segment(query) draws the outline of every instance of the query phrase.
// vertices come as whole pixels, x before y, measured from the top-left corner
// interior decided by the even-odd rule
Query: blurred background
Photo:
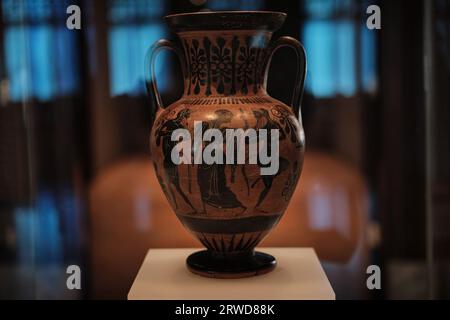
[[[264,241],[262,246],[306,246],[315,248],[338,299],[450,298],[450,142],[450,0],[371,1],[361,0],[297,0],[285,1],[251,0],[70,0],[0,0],[0,297],[38,299],[125,299],[148,248],[201,246],[177,221],[161,191],[152,169],[148,147],[150,103],[146,97],[144,82],[144,56],[148,47],[159,38],[173,38],[162,18],[165,14],[209,10],[269,10],[289,13],[286,22],[274,36],[289,35],[299,39],[305,46],[309,61],[306,92],[302,109],[307,145],[303,174],[287,212],[276,229]],[[288,102],[293,88],[295,54],[283,48],[275,55],[269,75],[268,91],[273,97]],[[158,56],[156,74],[165,105],[177,100],[182,92],[182,77],[178,61],[171,52]],[[73,263],[82,269],[82,290],[66,289],[66,267]],[[379,265],[382,273],[382,290],[368,290],[366,268],[373,264]],[[368,30],[366,8],[372,3],[381,7],[381,30]],[[81,30],[68,30],[66,9],[71,3],[81,7]]]

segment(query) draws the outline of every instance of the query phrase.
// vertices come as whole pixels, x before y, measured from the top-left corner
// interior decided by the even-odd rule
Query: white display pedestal
[[[262,248],[258,250],[271,254],[276,257],[278,264],[274,271],[267,274],[249,278],[237,279],[219,279],[207,278],[193,274],[186,268],[185,261],[188,255],[201,249],[150,249],[147,254],[128,295],[128,299],[133,300],[317,300],[335,300],[335,294],[327,278],[313,249],[309,248]]]

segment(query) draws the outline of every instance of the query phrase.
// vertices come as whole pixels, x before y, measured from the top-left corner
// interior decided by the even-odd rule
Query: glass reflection
[[[112,96],[121,95],[129,95],[134,96],[143,94],[145,90],[144,79],[144,57],[150,44],[167,36],[165,23],[161,18],[165,9],[165,1],[161,0],[147,1],[134,0],[130,1],[110,0],[108,6],[108,18],[110,25],[108,36],[108,45],[110,80],[110,93]],[[159,78],[158,85],[159,90],[163,93],[169,88],[169,84],[166,67],[168,62],[166,55],[161,55],[155,70],[156,76]]]

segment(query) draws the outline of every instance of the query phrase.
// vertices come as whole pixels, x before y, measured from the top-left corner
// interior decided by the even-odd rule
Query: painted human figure
[[[206,213],[205,204],[218,208],[241,208],[243,213],[247,209],[238,199],[232,191],[227,185],[226,180],[227,182],[225,171],[226,165],[214,163],[212,164],[206,164],[204,162],[198,166],[197,176],[201,195],[204,213]],[[231,111],[223,109],[215,111],[215,119],[208,122],[203,122],[203,132],[209,129],[219,129],[225,137],[226,128],[221,125],[231,122],[233,115]],[[208,144],[206,142],[205,148]]]
[[[172,189],[172,186],[188,205],[195,211],[196,211],[189,199],[184,193],[180,186],[178,167],[171,159],[171,152],[178,142],[171,139],[172,133],[174,131],[181,128],[185,128],[185,122],[190,116],[190,109],[183,109],[176,115],[175,119],[170,120],[160,123],[155,132],[156,136],[156,145],[159,146],[162,144],[163,166],[164,170],[163,171],[164,178],[165,183],[162,183],[162,185],[170,196],[175,208],[178,208],[178,206],[175,195]]]
[[[246,173],[245,166],[246,168],[245,164],[239,164],[231,167],[231,183],[235,183],[236,179],[236,169],[238,165],[239,167],[242,175],[246,184],[247,192],[248,197],[250,194],[250,186],[249,179]],[[241,107],[240,110],[240,117],[241,119],[244,123],[244,131],[248,130],[250,128],[247,120],[245,116],[245,113]],[[246,157],[248,160],[249,156],[248,153],[250,143],[246,138],[245,143]],[[237,148],[235,148],[234,151],[234,159],[237,159]]]
[[[289,161],[279,156],[279,168],[277,173],[273,175],[263,175],[261,176],[253,182],[251,187],[254,188],[259,181],[262,180],[264,187],[260,194],[257,202],[255,208],[259,208],[259,207],[269,192],[272,186],[274,179],[289,167]],[[267,150],[271,150],[271,129],[279,129],[279,127],[275,121],[271,119],[267,110],[263,109],[255,110],[254,109],[253,113],[257,121],[256,126],[257,129],[267,129],[267,135]],[[285,134],[281,129],[279,132],[279,140],[282,140],[286,138]],[[258,156],[258,166],[263,168],[269,166],[270,164],[265,165],[260,162]]]

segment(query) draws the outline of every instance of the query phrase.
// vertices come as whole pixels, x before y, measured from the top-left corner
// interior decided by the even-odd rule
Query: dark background
[[[148,143],[150,106],[146,97],[143,76],[145,51],[157,39],[175,37],[167,29],[162,18],[165,14],[209,10],[269,10],[289,13],[286,22],[273,36],[289,35],[301,40],[308,54],[309,70],[302,112],[307,142],[305,168],[298,188],[284,220],[263,245],[272,246],[314,246],[338,298],[386,299],[393,298],[450,298],[449,237],[450,181],[449,163],[450,1],[440,0],[418,1],[313,0],[295,1],[103,0],[99,1],[1,0],[0,11],[0,298],[125,298],[147,249],[151,247],[179,247],[200,246],[182,228],[171,213],[155,180],[149,160]],[[282,48],[274,58],[269,77],[268,92],[277,99],[289,102],[295,76],[294,53]],[[181,71],[174,55],[165,52],[158,59],[157,76],[165,105],[175,101],[182,93]],[[70,291],[65,288],[66,266],[78,264],[84,273],[82,291]],[[365,284],[367,265],[378,264],[382,271],[382,290],[369,291]],[[82,12],[82,30],[70,31],[65,27],[68,4],[78,4]],[[381,7],[381,30],[368,30],[366,9],[372,3]]]

